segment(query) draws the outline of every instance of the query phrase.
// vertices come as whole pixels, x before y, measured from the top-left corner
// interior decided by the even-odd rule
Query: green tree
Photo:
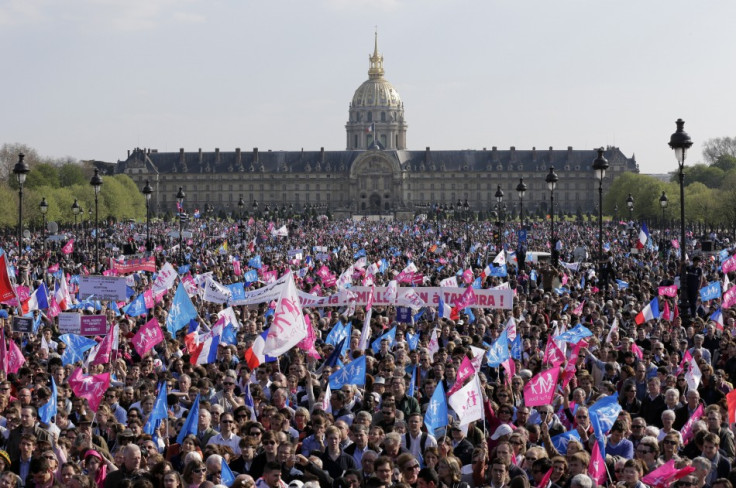
[[[81,185],[87,183],[89,180],[84,167],[78,163],[70,162],[62,165],[58,168],[59,178],[59,184],[63,187],[68,187],[77,184]]]
[[[725,173],[724,170],[713,165],[697,164],[696,165],[685,167],[685,181],[687,185],[698,182],[702,183],[709,188],[718,188],[721,184]]]
[[[54,188],[59,186],[59,177],[58,168],[48,163],[40,163],[35,165],[32,171],[28,174],[25,185],[27,188],[31,188],[47,186],[54,187]]]

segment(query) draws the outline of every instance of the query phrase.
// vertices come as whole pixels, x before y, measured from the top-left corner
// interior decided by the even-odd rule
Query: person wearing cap
[[[450,427],[453,447],[453,455],[459,459],[463,465],[471,464],[472,460],[473,445],[465,438],[465,435],[458,420],[453,420]]]
[[[80,416],[78,422],[78,429],[79,435],[83,436],[89,443],[89,448],[103,454],[108,457],[110,456],[108,445],[104,438],[93,433],[92,424],[94,416],[93,412],[87,410],[84,415]]]

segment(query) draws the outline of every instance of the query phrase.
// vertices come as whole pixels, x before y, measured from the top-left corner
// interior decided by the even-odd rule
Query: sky
[[[135,146],[166,151],[214,151],[253,150],[344,150],[349,103],[355,91],[366,78],[376,29],[387,80],[396,88],[405,106],[408,149],[502,149],[619,147],[628,157],[635,155],[642,173],[664,173],[676,170],[676,160],[667,143],[679,117],[695,143],[687,163],[701,162],[702,142],[712,138],[736,135],[732,117],[736,104],[736,42],[732,39],[736,2],[725,0],[297,0],[0,0],[0,40],[5,66],[0,82],[0,143],[24,143],[46,157],[123,161]]]

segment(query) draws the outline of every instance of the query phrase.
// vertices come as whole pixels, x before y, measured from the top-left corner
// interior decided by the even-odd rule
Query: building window
[[[381,112],[381,122],[385,122],[386,120],[386,114],[385,112]]]
[[[367,120],[368,122],[372,122],[372,112],[368,112],[367,115]]]
[[[358,135],[356,135],[358,134],[354,135],[354,148],[357,148],[358,146]]]

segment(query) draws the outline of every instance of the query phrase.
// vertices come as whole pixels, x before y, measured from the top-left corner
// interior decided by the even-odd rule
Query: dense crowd
[[[317,487],[493,487],[590,488],[594,486],[731,488],[736,479],[732,466],[736,452],[728,395],[736,378],[736,330],[732,310],[720,307],[720,297],[702,302],[697,290],[718,281],[726,293],[729,275],[720,270],[726,254],[702,252],[696,235],[681,244],[669,229],[652,232],[642,245],[637,225],[606,222],[603,251],[599,254],[597,227],[565,221],[556,226],[557,245],[550,245],[549,222],[528,223],[524,240],[519,241],[518,225],[508,225],[496,247],[488,224],[471,222],[385,222],[311,220],[280,222],[195,220],[187,224],[192,235],[178,241],[177,224],[153,223],[149,250],[145,250],[145,225],[112,223],[99,240],[100,264],[96,266],[94,238],[75,232],[42,246],[39,234],[19,246],[10,235],[2,243],[11,280],[34,291],[44,283],[50,298],[64,285],[71,293],[64,313],[103,314],[114,338],[98,337],[89,352],[69,360],[69,336],[59,329],[59,316],[42,307],[4,303],[0,315],[9,349],[0,348],[1,488],[69,486],[75,488]],[[154,256],[158,271],[168,262],[196,288],[204,276],[222,285],[244,282],[245,293],[264,287],[268,270],[279,278],[291,270],[299,290],[323,297],[361,285],[385,287],[408,269],[420,280],[399,286],[436,287],[454,276],[458,288],[511,289],[514,301],[506,308],[455,307],[447,316],[436,302],[411,308],[408,321],[398,305],[303,307],[312,335],[312,348],[294,347],[274,359],[256,355],[262,333],[274,323],[273,301],[232,307],[234,333],[202,362],[196,347],[230,304],[209,302],[195,289],[190,293],[198,318],[176,331],[166,326],[178,286],[174,285],[140,316],[127,315],[125,305],[76,294],[79,276],[106,274],[125,251]],[[476,382],[482,395],[482,418],[470,421],[452,410],[430,432],[425,425],[434,391],[441,386],[446,395]],[[539,374],[552,368],[561,371],[549,404],[527,406],[525,389]],[[365,381],[330,389],[330,376],[356,361],[365,361]],[[140,271],[128,275],[129,304],[152,287],[157,273]],[[142,354],[132,340],[153,318],[164,338]],[[501,345],[513,355],[511,367],[495,364],[484,354],[510,333],[519,338]],[[110,381],[93,402],[82,384],[107,373]],[[35,332],[13,331],[13,318],[28,308]],[[620,408],[603,428],[597,410],[609,398]],[[569,330],[585,331],[584,339],[573,342],[556,338]],[[730,240],[715,232],[705,237],[728,251]],[[104,344],[113,344],[104,362],[89,357]],[[334,330],[349,325],[350,336],[336,344]],[[366,317],[373,346],[361,347]],[[636,316],[654,302],[658,310],[641,320]],[[258,280],[245,281],[258,256]],[[466,377],[464,363],[473,359],[478,369]],[[150,422],[164,401],[164,420]],[[328,279],[349,270],[348,283]],[[674,284],[679,290],[670,296],[658,293]],[[55,397],[55,415],[44,418]]]

